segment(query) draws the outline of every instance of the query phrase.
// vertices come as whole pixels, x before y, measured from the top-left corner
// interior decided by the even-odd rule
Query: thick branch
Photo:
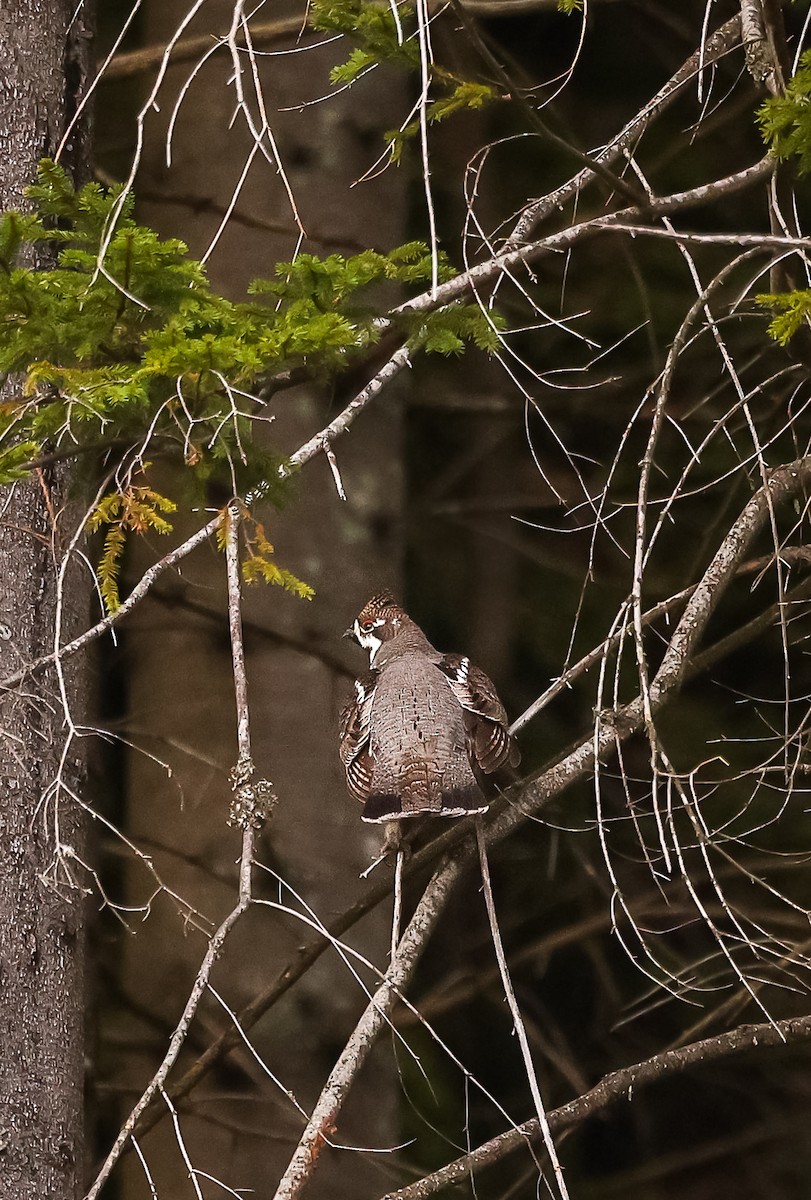
[[[343,1102],[376,1037],[385,1024],[397,989],[407,982],[435,922],[467,859],[472,857],[472,847],[467,846],[438,870],[405,934],[386,981],[364,1013],[319,1098],[312,1117],[278,1189],[275,1200],[296,1200],[311,1176],[327,1131],[332,1130]],[[688,602],[649,690],[649,711],[653,715],[681,685],[688,669],[692,652],[755,535],[776,506],[801,489],[811,478],[811,456],[777,469],[749,501],[727,535]],[[488,826],[485,837],[488,845],[500,840],[557,794],[593,768],[595,762],[644,725],[645,713],[642,696],[605,721],[598,720],[596,730],[559,764],[521,794],[521,803],[509,807]]]
[[[689,667],[693,652],[710,618],[751,543],[771,512],[788,498],[798,493],[811,477],[811,458],[806,457],[774,471],[766,484],[756,492],[728,533],[686,606],[685,611],[671,639],[661,665],[652,683],[651,698],[654,704],[680,685]]]
[[[166,44],[157,44],[117,55],[104,69],[105,79],[128,77],[156,67],[161,63],[166,52]],[[287,37],[294,37],[298,34],[311,31],[306,30],[303,14],[270,21],[256,23],[251,26],[251,40],[254,46],[259,47]],[[179,39],[172,47],[171,61],[172,65],[195,60],[209,52],[215,44],[227,50],[227,38],[207,34]]]
[[[694,54],[689,57],[670,79],[605,148],[594,156],[601,164],[608,165],[627,154],[635,147],[652,121],[671,104],[700,72],[716,63],[741,42],[741,20],[736,15],[719,28]],[[537,224],[579,194],[594,177],[589,167],[584,169],[559,188],[531,204],[524,210],[509,240],[510,246],[524,242]]]
[[[633,206],[575,224],[545,238],[503,251],[439,286],[433,294],[427,291],[397,307],[395,314],[422,312],[444,306],[496,280],[501,275],[523,265],[531,263],[546,255],[566,251],[574,244],[618,225],[634,225],[634,234],[641,233],[644,228],[637,223],[643,219],[672,215],[682,211],[701,206],[746,189],[772,174],[775,167],[774,159],[768,154],[761,160],[734,174],[688,190],[661,197],[651,197],[644,208]],[[785,239],[783,244],[795,244],[792,239]]]
[[[695,589],[671,638],[662,662],[650,684],[650,706],[653,716],[679,690],[688,672],[694,650],[723,594],[754,538],[765,522],[772,508],[801,491],[811,480],[811,456],[776,469],[766,484],[754,494],[732,526]],[[518,802],[504,810],[487,828],[488,842],[500,840],[522,822],[525,815],[535,814],[549,799],[592,770],[596,762],[645,724],[641,695],[633,701],[598,721],[594,734],[578,743],[573,750],[523,791]]]
[[[223,514],[219,512],[211,521],[147,570],[120,607],[60,649],[58,656],[61,662],[72,656],[113,627],[139,603],[159,577],[169,568],[175,566],[214,534],[222,522]],[[298,469],[324,450],[337,437],[349,428],[357,416],[375,397],[410,361],[411,348],[405,344],[400,346],[372,379],[331,423],[298,449],[290,458],[286,474]],[[57,656],[49,654],[39,657],[0,681],[0,691],[13,688],[33,672],[53,662]]]
[[[525,820],[525,814],[537,815],[548,802],[594,768],[594,738],[590,733],[534,780],[514,792],[486,827],[488,844],[501,839]],[[331,942],[317,934],[279,974],[272,984],[239,1013],[239,1026],[249,1030],[317,960]],[[705,669],[741,643],[742,638],[756,636],[772,623],[779,607],[774,605],[739,632],[693,659],[691,668],[678,676],[678,684],[664,690],[662,667],[653,680],[658,687],[653,710],[658,711],[700,664]],[[464,821],[455,824],[412,858],[407,874],[416,874],[443,852],[456,851],[455,863],[464,868],[476,858],[470,837],[472,822]],[[219,1059],[239,1042],[239,1034],[228,1028],[169,1091],[175,1101],[188,1094]],[[738,524],[744,520],[751,541],[769,511],[763,488],[750,501],[694,592],[703,586],[709,573],[716,572],[719,556],[726,560],[731,538],[740,558],[746,552],[748,541],[741,544],[735,536]],[[600,753],[605,754],[618,742],[634,734],[643,724],[642,704],[639,698],[612,720],[600,723]],[[390,872],[328,927],[331,937],[339,937],[392,891]],[[770,484],[776,501],[793,494],[811,480],[811,457],[775,471]],[[711,615],[704,600],[690,604],[673,634],[680,637],[681,653],[692,653],[697,637]],[[160,1120],[165,1110],[156,1104],[141,1120],[137,1132],[144,1133]],[[790,595],[796,600],[806,596],[809,585],[805,581]],[[686,618],[695,636],[686,643],[681,633]],[[727,586],[730,577],[726,577],[718,586]]]
[[[548,1114],[550,1130],[554,1135],[574,1127],[620,1098],[631,1102],[639,1089],[703,1063],[754,1050],[811,1040],[811,1015],[777,1022],[741,1026],[729,1032],[656,1055],[652,1058],[608,1074],[591,1090]],[[469,1179],[471,1171],[491,1165],[531,1141],[540,1139],[538,1120],[531,1120],[492,1139],[473,1151],[411,1185],[385,1195],[381,1200],[424,1200],[445,1188]]]
[[[371,1000],[331,1073],[311,1116],[305,1131],[275,1194],[275,1200],[292,1200],[299,1195],[312,1174],[321,1150],[328,1140],[350,1087],[366,1059],[377,1036],[389,1022],[389,1015],[398,996],[410,979],[430,935],[461,872],[461,861],[452,859],[440,867],[425,892],[403,936],[383,983]]]
[[[291,470],[298,469],[321,452],[349,428],[359,414],[411,360],[412,348],[407,344],[403,344],[397,349],[369,382],[334,420],[302,446],[289,459]]]
[[[428,291],[400,306],[394,313],[400,314],[433,310],[458,300],[516,266],[534,261],[545,254],[564,251],[576,242],[617,226],[629,225],[644,215],[660,216],[700,205],[746,188],[773,172],[774,162],[768,155],[756,164],[722,180],[667,197],[653,198],[645,210],[632,207],[572,227],[550,237],[498,255],[439,286],[434,294]],[[345,409],[327,426],[297,450],[290,458],[291,469],[296,469],[308,462],[349,428],[357,416],[410,361],[412,349],[404,343]],[[180,561],[214,532],[222,519],[219,513],[211,522],[147,571],[120,608],[60,650],[60,660],[72,655],[113,626],[134,607],[164,570]],[[54,655],[45,655],[0,681],[0,690],[14,687],[31,672],[54,661]],[[795,240],[743,235],[732,239],[738,246],[748,240],[765,245],[794,246]],[[635,225],[633,233],[652,232]],[[389,322],[381,321],[381,328],[387,327]]]

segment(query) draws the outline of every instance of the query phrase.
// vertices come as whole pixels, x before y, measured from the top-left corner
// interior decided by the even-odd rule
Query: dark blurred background
[[[326,922],[351,904],[379,840],[345,792],[336,752],[337,713],[364,656],[339,637],[371,593],[390,586],[440,649],[465,651],[493,677],[512,718],[613,629],[631,588],[639,469],[666,354],[698,292],[741,251],[727,245],[680,249],[671,242],[609,234],[544,257],[500,286],[495,303],[510,328],[501,356],[425,357],[382,394],[335,448],[349,500],[340,503],[323,456],[305,467],[294,506],[261,514],[280,561],[317,589],[310,605],[271,589],[248,590],[245,615],[255,759],[280,794],[279,812],[261,835],[263,898],[299,909],[290,888]],[[660,732],[685,793],[659,780],[656,822],[648,742],[636,738],[603,770],[599,808],[591,780],[575,786],[491,853],[495,896],[514,981],[548,1108],[587,1090],[606,1072],[739,1024],[808,1011],[808,824],[802,774],[809,679],[805,606],[794,606],[788,619],[721,655],[661,717]],[[236,735],[221,558],[205,548],[154,590],[97,658],[99,724],[121,736],[96,758],[97,804],[153,861],[163,883],[197,910],[193,920],[113,835],[100,839],[100,868],[109,892],[132,907],[125,926],[104,910],[95,924],[95,1045],[88,1096],[100,1154],[164,1051],[205,947],[204,931],[232,905],[239,836],[224,826]],[[419,968],[411,999],[477,1082],[470,1081],[404,1007],[394,1036],[378,1045],[336,1136],[344,1145],[407,1147],[388,1156],[328,1150],[311,1189],[320,1198],[376,1196],[428,1172],[508,1125],[485,1088],[516,1122],[533,1113],[493,954],[478,877],[472,873],[457,893]],[[646,609],[695,582],[760,478],[757,454],[774,466],[806,451],[807,368],[766,339],[766,318],[750,297],[771,287],[764,255],[733,266],[709,297],[717,334],[698,313],[674,377],[652,479],[648,532],[663,518],[643,576]],[[579,1126],[559,1146],[573,1198],[803,1197],[811,1182],[807,1051],[791,1048],[721,1061],[664,1081]],[[415,101],[417,81],[388,67],[329,97],[328,70],[349,48],[283,27],[256,40],[270,118],[313,254],[387,248],[428,235],[418,139],[399,164],[359,184]],[[590,152],[611,139],[700,46],[705,16],[710,31],[735,14],[737,5],[595,0],[583,22],[541,2],[518,15],[469,10],[482,40],[557,135]],[[146,114],[143,158],[135,182],[139,219],[203,255],[222,221],[250,149],[222,50],[190,77],[204,50],[172,60],[158,109]],[[522,206],[568,180],[581,164],[535,131],[521,104],[508,99],[431,129],[431,181],[441,245],[458,269],[487,257],[486,237],[507,237]],[[183,1134],[192,1161],[234,1187],[266,1194],[288,1159],[303,1118],[242,1047],[180,1106]],[[637,166],[658,195],[688,189],[747,167],[765,153],[753,116],[761,100],[738,49],[684,91],[634,148]],[[312,1105],[365,1000],[339,956],[326,955],[251,1032],[258,1052],[306,1110]],[[131,55],[167,43],[187,4],[146,0],[98,96],[96,164],[102,180],[126,178],[157,64]],[[296,251],[296,233],[279,175],[257,158],[207,265],[215,286],[234,299]],[[621,660],[583,674],[521,732],[522,770],[530,776],[591,727],[594,709],[632,698],[639,686],[631,644]],[[214,982],[232,1010],[251,1000],[297,952],[306,932],[295,916],[260,908],[236,932]],[[733,633],[803,578],[803,556],[770,566],[774,535],[802,545],[800,516],[777,516],[710,625],[709,643]],[[300,386],[273,398],[271,444],[289,454],[339,412],[381,363],[368,362],[329,384]],[[769,230],[768,181],[678,217],[680,227],[704,233]],[[432,38],[436,64],[505,91],[451,12],[435,10]],[[142,1142],[161,1197],[195,1194],[167,1120]],[[536,1195],[538,1167],[526,1150],[475,1179],[480,1198]],[[381,967],[386,961],[391,910],[387,901],[347,936]],[[618,204],[601,183],[545,219],[544,234]],[[230,1022],[212,996],[205,1000],[185,1065]],[[182,37],[221,35],[230,23],[230,0],[210,0]],[[149,1194],[143,1170],[131,1154],[109,1191],[121,1199]],[[101,7],[102,39],[110,47],[130,9],[117,0]],[[672,625],[664,617],[651,625],[648,653],[655,668]],[[172,166],[166,166],[166,129],[178,91],[190,80],[172,135]],[[284,4],[260,9],[252,26],[302,15]],[[807,4],[787,13],[790,52],[796,51]],[[128,580],[138,579],[154,546],[127,561]],[[178,537],[201,524],[199,511],[178,523]],[[796,215],[801,222],[807,186],[799,184]]]

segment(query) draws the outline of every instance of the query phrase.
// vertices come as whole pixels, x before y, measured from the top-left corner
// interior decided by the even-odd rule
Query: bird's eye
[[[370,632],[374,629],[375,623],[371,620],[367,620],[360,623],[360,628],[365,632]]]

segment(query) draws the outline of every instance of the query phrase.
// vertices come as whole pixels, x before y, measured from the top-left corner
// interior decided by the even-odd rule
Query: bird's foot
[[[380,863],[391,856],[402,854],[404,861],[410,857],[412,852],[410,840],[404,837],[401,820],[392,820],[384,823],[384,838],[379,853],[372,862],[361,874],[360,878],[367,878]]]
[[[384,856],[398,851],[403,847],[404,843],[402,826],[401,820],[391,820],[384,823],[384,839],[381,848],[381,854]]]

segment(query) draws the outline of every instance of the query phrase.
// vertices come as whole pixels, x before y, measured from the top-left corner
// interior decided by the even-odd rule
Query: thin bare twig
[[[235,500],[230,503],[226,511],[226,558],[229,604],[229,617],[235,697],[237,714],[238,760],[231,773],[233,796],[229,813],[229,824],[239,824],[244,830],[259,828],[270,814],[277,801],[271,782],[266,779],[252,780],[255,770],[251,752],[250,727],[241,609],[241,585],[238,543],[241,514],[241,504]],[[241,863],[240,892],[250,901],[250,862],[244,854]]]
[[[72,656],[114,626],[136,606],[164,571],[176,565],[217,532],[223,519],[223,513],[219,512],[211,521],[148,569],[116,611],[108,615],[78,637],[61,648],[59,655],[60,661]],[[403,343],[372,379],[328,426],[306,442],[293,454],[283,472],[285,476],[304,465],[330,445],[332,441],[349,428],[357,416],[411,360],[411,347]],[[55,654],[47,654],[39,657],[0,681],[0,690],[13,688],[34,672],[54,662]],[[262,495],[260,487],[254,495]]]
[[[512,790],[504,807],[493,805],[493,816],[484,830],[487,844],[493,844],[521,825],[528,816],[539,814],[548,803],[594,767],[594,742],[590,733],[533,780]],[[308,970],[330,944],[329,938],[317,936],[284,967],[270,986],[252,1000],[239,1014],[240,1027],[248,1030]],[[406,872],[414,876],[441,853],[454,851],[454,862],[464,869],[474,861],[475,855],[469,840],[473,822],[460,822],[413,856]],[[779,607],[775,605],[736,632],[689,661],[682,683],[770,626]],[[169,1091],[176,1100],[189,1093],[222,1056],[239,1043],[238,1035],[230,1029],[221,1035]],[[329,936],[337,938],[392,892],[392,864],[385,875],[328,927]],[[639,699],[617,712],[612,724],[604,718],[598,748],[603,755],[641,728],[643,715]],[[784,500],[811,481],[811,459],[805,459],[776,471],[773,481],[780,495],[774,498]],[[730,552],[736,560],[746,555],[748,540],[738,541],[737,522],[722,546],[725,555]],[[664,691],[661,670],[654,678],[658,690],[653,700],[654,712],[664,705],[677,688]],[[155,1105],[140,1121],[138,1133],[145,1133],[161,1118],[162,1108]],[[760,521],[764,520],[767,507],[759,492],[750,502],[743,515],[749,514],[749,508],[761,506]],[[811,585],[808,580],[797,587],[797,599],[807,596]],[[699,633],[697,613],[693,610],[688,623]],[[586,658],[597,661],[601,657],[602,647]],[[757,529],[748,521],[748,539]],[[700,628],[704,628],[709,614],[705,614]]]
[[[375,993],[335,1065],[314,1108],[306,1129],[275,1193],[275,1200],[296,1200],[311,1177],[321,1152],[333,1130],[344,1101],[357,1074],[369,1054],[377,1036],[386,1025],[393,1005],[408,982],[453,888],[461,874],[461,859],[449,859],[434,875],[404,933],[381,986]]]
[[[464,866],[472,857],[472,847],[462,847],[435,875],[407,929],[384,984],[363,1015],[332,1072],[276,1194],[275,1200],[296,1200],[311,1177],[327,1133],[331,1131],[353,1081],[384,1024],[394,998],[392,987],[403,990],[443,907]],[[662,663],[650,683],[650,712],[655,713],[679,688],[685,679],[695,646],[751,542],[772,511],[811,481],[811,456],[778,468],[753,496],[727,534],[692,595],[671,638]],[[641,695],[607,719],[598,723],[595,733],[582,741],[566,758],[523,791],[519,802],[503,810],[489,826],[484,836],[488,845],[500,840],[557,794],[589,770],[597,759],[644,725],[645,712]]]
[[[581,223],[548,238],[496,256],[438,287],[433,298],[430,291],[400,306],[396,313],[427,311],[459,299],[469,290],[497,277],[503,271],[533,260],[542,254],[560,251],[582,238],[593,236],[614,226],[622,226],[630,232],[661,235],[662,231],[622,224],[641,215],[641,210],[625,209],[601,218]],[[291,457],[282,474],[287,474],[308,462],[351,426],[357,416],[411,360],[412,348],[404,343],[353,400],[331,423],[301,446]],[[108,630],[137,604],[164,570],[180,561],[217,530],[223,514],[218,514],[209,523],[147,571],[120,608],[60,650],[60,658],[69,657]],[[655,215],[703,204],[710,199],[745,188],[770,173],[775,165],[768,155],[754,166],[727,178],[689,191],[651,200],[650,213]],[[54,655],[44,655],[0,681],[0,689],[13,687],[34,671],[54,661]],[[748,244],[794,246],[801,244],[796,239],[772,239],[752,234]],[[727,239],[739,245],[748,243],[745,237]],[[680,235],[687,240],[693,235]]]
[[[754,538],[768,518],[770,511],[796,495],[811,482],[811,457],[806,457],[773,470],[767,483],[754,494],[731,527],[695,589],[669,642],[663,659],[650,684],[651,711],[655,714],[680,688],[689,674],[692,657],[709,620]],[[487,845],[501,840],[521,824],[527,815],[534,815],[554,796],[591,771],[598,757],[604,756],[643,726],[644,714],[641,699],[638,695],[633,701],[603,715],[593,736],[586,737],[538,778],[521,789],[519,795],[487,825]]]
[[[288,471],[299,468],[313,458],[340,435],[347,431],[359,414],[405,366],[410,365],[412,349],[406,342],[394,352],[386,363],[333,421],[299,448],[290,458]]]
[[[492,939],[504,992],[513,1020],[514,1029],[517,1036],[528,1082],[536,1113],[537,1124],[542,1133],[544,1145],[549,1156],[562,1200],[568,1200],[568,1191],[549,1125],[533,1061],[524,1023],[513,988],[499,927],[492,890],[482,819],[476,818],[476,835],[483,890]]]
[[[106,79],[127,77],[141,73],[159,65],[165,54],[165,45],[154,45],[120,54],[107,65],[103,73]],[[311,37],[313,31],[306,29],[303,14],[259,23],[251,25],[251,38],[256,45],[270,44],[275,41],[307,32]],[[227,34],[217,39],[212,33],[178,39],[172,46],[171,65],[192,61],[211,50],[212,45],[227,49]]]
[[[151,566],[144,574],[118,609],[108,615],[74,640],[61,647],[59,654],[60,661],[68,658],[108,631],[133,609],[147,593],[158,578],[168,569],[174,566],[211,537],[218,529],[222,519],[222,513],[218,513],[215,517],[184,542]],[[33,660],[27,665],[0,681],[0,690],[7,690],[17,685],[31,673],[54,662],[56,655],[51,653]]]
[[[162,1090],[163,1086],[185,1043],[189,1028],[205,991],[213,968],[232,929],[249,906],[250,897],[241,894],[238,902],[218,928],[212,937],[192,987],[190,994],[163,1060],[123,1125],[96,1178],[86,1196],[86,1200],[95,1200],[120,1157],[142,1114]],[[243,880],[249,879],[254,837],[253,829],[249,827],[243,831],[243,851],[240,861],[240,893],[243,888]]]
[[[568,156],[583,164],[592,177],[601,179],[612,191],[616,191],[637,204],[642,199],[635,187],[620,176],[614,174],[600,156],[593,156],[586,153],[573,143],[557,135],[540,116],[537,110],[524,96],[505,70],[480,33],[477,21],[469,14],[461,0],[449,0],[477,52],[501,84],[505,91],[518,105],[532,128],[538,132],[544,140],[549,142]]]
[[[811,1015],[777,1022],[740,1026],[726,1033],[658,1054],[644,1061],[608,1074],[592,1089],[548,1114],[550,1130],[557,1134],[576,1126],[619,1099],[631,1101],[636,1091],[673,1075],[710,1061],[784,1044],[802,1043],[811,1039]],[[532,1119],[499,1135],[439,1170],[403,1188],[388,1193],[380,1200],[424,1200],[442,1190],[468,1179],[473,1171],[489,1166],[540,1137],[541,1133],[537,1119]]]
[[[156,1097],[162,1096],[171,1104],[164,1090],[164,1084],[182,1049],[202,997],[208,986],[213,968],[223,949],[229,934],[251,903],[251,869],[253,860],[256,821],[249,819],[243,822],[242,845],[239,868],[238,901],[211,938],[180,1019],[161,1063],[126,1120],[87,1195],[86,1200],[96,1199],[134,1132],[141,1116]],[[230,624],[238,716],[238,734],[240,761],[250,761],[250,739],[240,615],[240,587],[238,555],[239,508],[235,505],[229,507],[226,528],[226,545]]]
[[[720,60],[740,43],[740,17],[736,15],[720,27],[701,48],[692,54],[657,93],[611,141],[605,148],[594,156],[600,163],[608,165],[627,154],[636,146],[651,122],[676,100],[686,86],[701,72]],[[533,228],[544,218],[578,195],[594,177],[590,168],[586,167],[562,186],[526,207],[508,240],[508,246],[526,241]]]
[[[561,253],[576,243],[618,226],[635,235],[654,230],[652,236],[666,236],[653,226],[635,224],[639,220],[669,215],[708,203],[747,189],[772,174],[775,168],[775,161],[769,154],[750,166],[723,178],[680,192],[650,198],[644,208],[633,206],[577,223],[547,237],[504,250],[440,285],[432,298],[430,291],[403,303],[394,310],[395,315],[432,310],[460,299],[467,294],[497,280],[502,274],[522,265],[533,263],[545,255]],[[781,239],[784,246],[800,247],[801,243],[798,239]],[[760,246],[769,243],[769,235],[752,235]],[[736,239],[735,245],[747,244]]]

